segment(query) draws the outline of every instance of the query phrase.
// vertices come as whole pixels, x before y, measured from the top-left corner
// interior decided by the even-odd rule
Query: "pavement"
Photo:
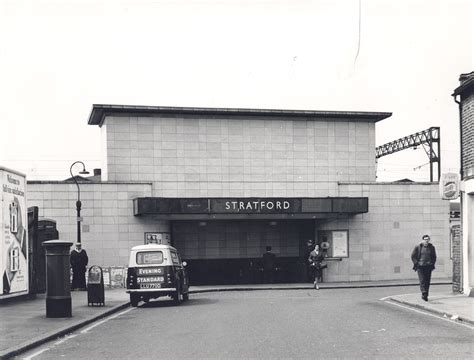
[[[11,299],[7,302],[0,303],[0,359],[9,359],[47,342],[65,335],[107,316],[129,307],[129,296],[123,288],[105,288],[105,306],[88,306],[87,299],[87,291],[77,291],[71,292],[72,307],[72,318],[46,318],[46,303],[44,294],[36,295],[34,299],[24,298]],[[391,287],[407,286],[407,294],[397,294],[384,298],[383,300],[450,318],[452,320],[474,325],[474,298],[466,295],[447,292],[443,293],[431,293],[428,303],[422,300],[415,280],[403,280],[399,281],[388,281],[324,283],[320,284],[321,290],[330,289],[353,288]],[[191,294],[226,291],[290,290],[312,289],[312,284],[252,284],[248,285],[194,286],[189,288]],[[450,284],[450,280],[433,280],[432,285]]]

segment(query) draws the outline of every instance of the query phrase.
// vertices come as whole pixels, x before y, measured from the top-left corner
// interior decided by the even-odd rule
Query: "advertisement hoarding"
[[[1,297],[7,297],[21,295],[28,292],[28,238],[27,233],[28,229],[26,199],[26,180],[25,175],[0,166],[0,188],[1,192],[0,221],[1,228],[0,243],[0,270],[2,274],[0,281],[0,285]]]

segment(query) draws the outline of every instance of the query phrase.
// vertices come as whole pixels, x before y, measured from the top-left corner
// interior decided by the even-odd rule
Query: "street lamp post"
[[[77,243],[81,244],[81,222],[80,213],[81,209],[80,192],[80,188],[78,183],[75,177],[73,176],[72,169],[75,164],[82,164],[83,168],[84,169],[78,173],[81,174],[90,174],[88,173],[90,172],[86,171],[84,163],[81,161],[76,161],[71,165],[70,169],[70,173],[72,178],[76,184],[78,193],[76,204],[77,216]]]

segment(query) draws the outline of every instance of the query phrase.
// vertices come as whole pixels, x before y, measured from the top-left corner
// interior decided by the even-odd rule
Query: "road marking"
[[[440,315],[429,313],[431,312],[424,311],[400,304],[396,302],[392,301],[388,300],[390,301],[384,301],[386,302],[392,305],[393,305],[409,310],[422,314],[437,318],[438,319],[444,320],[455,324],[469,328],[470,330],[474,330],[474,326],[447,318],[443,317]]]
[[[49,350],[50,350],[50,348],[46,348],[44,349],[43,349],[29,356],[23,358],[24,360],[28,360],[32,359],[37,356]]]
[[[384,297],[378,300],[384,301],[388,301],[386,300],[390,299],[394,297],[394,295],[389,295],[391,296]],[[412,295],[416,295],[419,293],[408,293],[406,294],[397,294],[397,296],[405,296]]]
[[[74,338],[75,337],[79,335],[75,334],[70,334],[68,335],[67,335],[62,338],[56,342],[55,341],[54,345],[58,345],[65,342],[70,339]]]
[[[92,329],[108,321],[118,317],[128,312],[136,309],[136,307],[132,307],[122,312],[112,316],[108,317],[105,319],[96,323],[95,323],[89,327],[79,332],[82,334],[85,334],[89,332]]]

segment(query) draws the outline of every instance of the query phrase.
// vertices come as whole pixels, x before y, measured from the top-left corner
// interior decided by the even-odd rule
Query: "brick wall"
[[[375,123],[327,119],[314,121],[292,120],[158,117],[110,117],[105,120],[107,148],[107,180],[120,181],[149,181],[153,183],[153,195],[168,197],[199,197],[304,196],[311,197],[336,195],[338,181],[375,181]]]
[[[453,279],[452,288],[453,292],[463,292],[462,279],[462,245],[461,228],[460,224],[456,224],[451,226],[451,239],[452,253]]]
[[[462,96],[462,117],[461,121],[462,131],[461,145],[463,148],[462,159],[464,176],[474,176],[474,94],[471,93],[467,96]]]

